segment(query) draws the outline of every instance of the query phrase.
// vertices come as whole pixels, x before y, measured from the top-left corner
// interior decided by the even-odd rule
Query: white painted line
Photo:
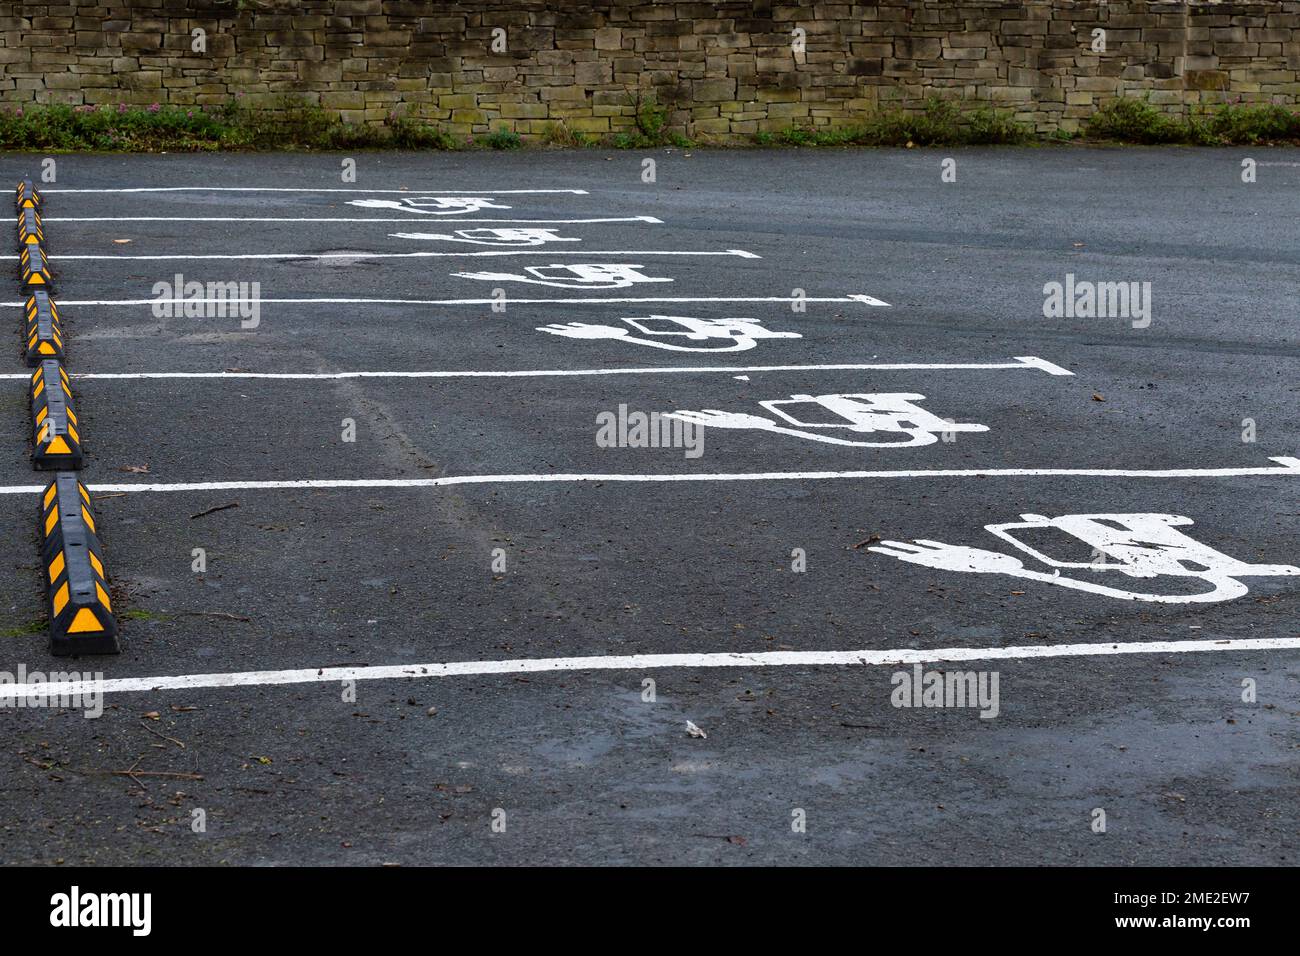
[[[731,249],[718,251],[678,250],[601,250],[523,249],[519,250],[451,251],[374,252],[306,253],[191,254],[99,255],[71,255],[49,256],[51,260],[303,260],[347,259],[351,260],[384,259],[459,258],[489,257],[577,255],[581,257],[596,256],[612,256],[735,257],[759,260],[759,255],[740,249]]]
[[[1017,468],[786,472],[630,474],[624,473],[555,473],[470,475],[409,479],[341,479],[255,480],[159,483],[90,484],[88,490],[95,493],[190,492],[253,490],[336,489],[408,489],[480,484],[579,483],[659,483],[850,479],[867,480],[1007,477],[1016,478],[1065,477],[1136,478],[1200,478],[1266,476],[1300,476],[1300,458],[1272,457],[1276,467],[1250,467],[1153,469]],[[0,486],[0,494],[33,494],[45,491],[45,486]]]
[[[377,378],[409,379],[546,377],[630,375],[842,371],[1018,370],[1041,369],[1055,375],[1074,375],[1048,362],[1030,357],[1018,357],[1016,362],[986,363],[859,363],[808,365],[661,367],[604,368],[592,369],[398,371],[360,371],[320,373],[216,372],[71,373],[74,380],[256,379],[260,380],[315,381]],[[0,380],[30,380],[30,375],[19,373],[0,374]]]
[[[1028,366],[1036,368],[1053,375],[1060,376],[1074,376],[1070,371],[1036,356],[1016,356],[1016,359]]]
[[[65,307],[148,305],[222,303],[227,305],[244,303],[279,304],[332,304],[436,305],[449,306],[462,305],[584,304],[705,303],[789,303],[793,302],[832,303],[856,302],[877,307],[888,307],[889,303],[871,296],[858,294],[846,296],[818,297],[759,296],[713,297],[634,297],[530,299],[520,298],[475,298],[412,300],[408,299],[352,298],[317,297],[313,298],[165,298],[102,300],[71,300],[59,298],[58,305]],[[0,302],[0,307],[23,308],[25,300]]]
[[[398,218],[284,217],[42,217],[43,222],[266,222],[339,223],[431,223],[428,217],[409,216]],[[578,224],[639,222],[653,224],[663,224],[663,220],[652,216],[563,219],[507,219],[439,217],[436,223],[546,224]]]
[[[1300,650],[1300,638],[1256,638],[1250,639],[1166,641],[988,647],[953,647],[918,650],[797,651],[746,653],[688,653],[509,659],[356,667],[327,667],[73,681],[0,684],[0,702],[57,698],[81,699],[89,695],[317,683],[337,684],[344,681],[414,679],[584,671],[637,671],[676,668],[723,668],[895,666],[934,663],[1165,654],[1289,650]]]
[[[436,193],[450,197],[484,195],[553,194],[587,195],[588,191],[581,189],[520,189],[500,190],[466,189],[447,190],[438,188],[402,189],[367,189],[356,187],[231,187],[209,186],[182,186],[178,187],[88,188],[40,188],[42,194],[71,193],[122,194],[168,192],[256,192],[313,193],[402,194],[416,196]]]

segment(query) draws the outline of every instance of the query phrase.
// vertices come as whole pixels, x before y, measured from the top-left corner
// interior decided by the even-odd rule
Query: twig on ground
[[[191,521],[192,520],[218,512],[239,507],[238,501],[227,504],[214,507],[190,516]]]

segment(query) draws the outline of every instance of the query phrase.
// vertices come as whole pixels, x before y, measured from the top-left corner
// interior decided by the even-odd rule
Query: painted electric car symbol
[[[565,338],[588,340],[612,340],[667,350],[683,352],[740,352],[754,348],[760,340],[799,339],[799,333],[767,330],[759,320],[747,318],[704,319],[682,316],[650,315],[622,318],[625,327],[577,322],[551,324],[536,329]]]
[[[916,393],[854,393],[817,395],[797,394],[787,399],[758,402],[776,418],[711,409],[699,411],[679,410],[666,416],[708,427],[751,429],[803,438],[812,441],[848,446],[898,448],[931,445],[946,433],[988,431],[983,424],[953,422],[942,419],[914,403],[926,397]],[[903,438],[872,441],[842,436],[864,434],[898,435]]]
[[[922,539],[912,542],[884,541],[868,550],[911,563],[942,570],[1005,575],[1121,599],[1166,603],[1198,603],[1231,600],[1249,593],[1239,578],[1255,576],[1300,576],[1300,567],[1244,562],[1204,545],[1177,528],[1194,524],[1185,516],[1156,513],[1106,513],[1048,517],[1031,514],[1022,515],[1022,522],[988,525],[985,529],[1053,571],[1049,572],[1028,569],[1021,559],[1010,554]],[[1083,569],[1141,579],[1198,579],[1211,585],[1210,590],[1189,594],[1158,594],[1113,587],[1061,574],[1063,569]],[[1013,532],[1040,531],[1054,528],[1092,547],[1093,561],[1063,561],[1052,557],[1018,539]]]
[[[478,272],[469,273],[459,272],[451,274],[456,277],[493,281],[512,281],[561,288],[584,289],[623,289],[639,283],[664,283],[674,281],[670,278],[651,277],[641,274],[642,266],[633,264],[607,263],[579,263],[526,267],[523,275],[514,273]]]
[[[409,212],[425,215],[454,215],[471,213],[485,209],[507,210],[513,207],[496,203],[491,199],[484,197],[456,196],[415,196],[396,200],[388,199],[367,199],[349,200],[348,204],[362,208],[387,209]]]
[[[485,228],[455,230],[451,233],[435,233],[405,232],[390,234],[393,238],[417,240],[438,240],[507,248],[534,247],[554,242],[579,242],[581,239],[557,236],[554,228]]]

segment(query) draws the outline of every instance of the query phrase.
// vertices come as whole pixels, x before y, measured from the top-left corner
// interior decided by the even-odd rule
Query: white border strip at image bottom
[[[11,706],[18,699],[78,698],[86,695],[212,688],[342,682],[356,680],[412,679],[559,672],[685,668],[804,666],[808,667],[904,665],[934,663],[1224,651],[1300,650],[1300,638],[1267,638],[1261,639],[1128,642],[1007,647],[832,651],[618,655],[473,661],[366,667],[335,667],[38,683],[0,683],[0,707]]]

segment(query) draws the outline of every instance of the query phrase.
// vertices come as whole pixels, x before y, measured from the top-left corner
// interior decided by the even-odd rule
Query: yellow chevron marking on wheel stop
[[[62,612],[63,608],[67,605],[69,598],[69,583],[65,582],[58,590],[55,594],[53,600],[53,610],[56,617]]]
[[[90,608],[82,608],[77,613],[68,629],[68,633],[80,633],[104,630],[101,624]]]
[[[50,584],[54,583],[63,571],[66,563],[64,553],[60,552],[55,559],[50,565],[48,571]]]

